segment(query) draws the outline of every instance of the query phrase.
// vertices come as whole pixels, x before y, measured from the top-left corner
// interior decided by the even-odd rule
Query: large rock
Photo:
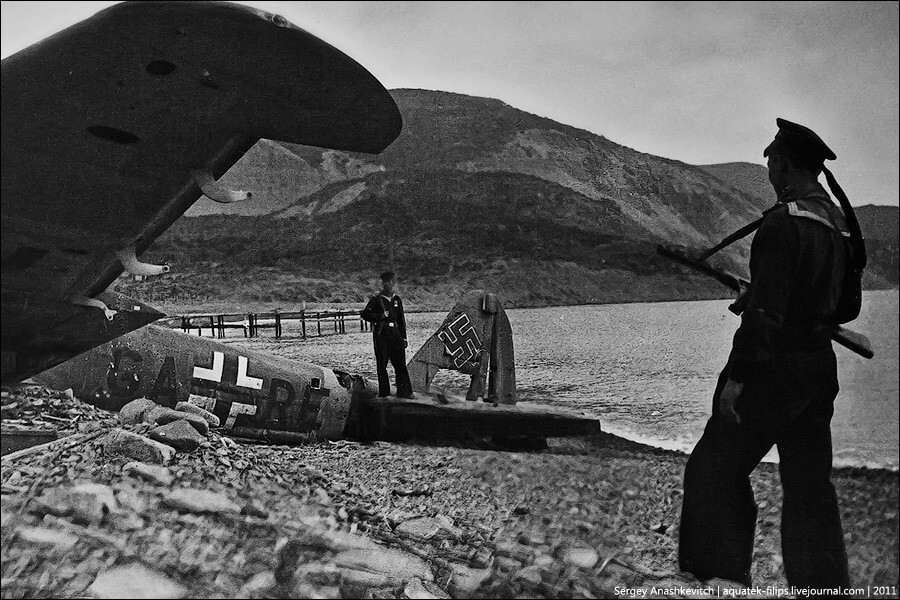
[[[475,555],[472,558],[470,562],[471,566],[477,569],[482,569],[490,567],[493,562],[493,554],[490,548],[483,546],[477,550]]]
[[[345,589],[349,589],[348,597],[361,597],[365,590],[373,588],[377,588],[388,587],[399,583],[383,573],[375,573],[365,570],[349,568],[343,568],[339,570],[341,585]]]
[[[151,409],[159,406],[154,402],[147,398],[138,398],[124,405],[119,412],[119,419],[126,424],[134,424],[142,422],[146,413]]]
[[[239,590],[236,596],[238,598],[269,597],[268,592],[274,588],[277,583],[273,572],[269,571],[257,573],[248,579]]]
[[[195,450],[203,443],[205,438],[199,434],[197,430],[184,420],[177,420],[161,426],[157,427],[149,432],[148,435],[151,439],[167,444],[182,452],[191,452]]]
[[[278,551],[279,561],[275,574],[277,580],[281,583],[286,583],[292,578],[296,581],[306,580],[318,586],[338,586],[342,580],[341,569],[331,563],[308,563],[308,555],[311,550],[316,551],[326,550],[332,552],[338,552],[350,550],[376,550],[382,547],[370,539],[347,532],[315,528],[311,528],[296,537],[285,542]],[[346,579],[355,580],[360,578],[350,573]],[[372,573],[366,573],[360,577],[364,578]]]
[[[183,401],[177,403],[174,410],[196,415],[206,420],[210,428],[216,428],[220,426],[220,419],[212,413],[192,403]]]
[[[513,542],[498,542],[495,548],[495,554],[499,557],[506,557],[511,558],[523,563],[529,562],[533,553],[533,549],[527,546]]]
[[[517,571],[523,567],[522,561],[506,556],[496,556],[495,561],[495,567],[501,571],[506,572],[513,572]]]
[[[192,426],[201,434],[205,436],[209,430],[209,425],[205,419],[199,416],[189,413],[157,405],[144,414],[145,421],[159,425],[163,425],[180,420],[186,421]]]
[[[336,551],[341,551],[355,549],[376,549],[381,547],[369,538],[351,533],[338,530],[323,531],[321,535],[328,540],[331,548]]]
[[[115,567],[99,574],[88,590],[94,597],[106,599],[172,599],[183,598],[187,592],[186,588],[165,576],[138,563],[134,563],[127,565]]]
[[[73,522],[90,525],[98,525],[118,506],[112,488],[105,485],[93,483],[82,483],[69,488],[57,488],[46,492],[35,501],[36,510],[72,520]]]
[[[533,565],[522,569],[515,574],[513,578],[515,580],[521,580],[528,583],[533,586],[539,586],[542,582],[542,573],[541,575],[542,568],[541,566]]]
[[[342,569],[365,572],[374,575],[381,575],[387,580],[387,585],[398,586],[416,577],[424,581],[433,581],[434,577],[429,567],[423,560],[416,556],[393,548],[382,547],[376,548],[347,550],[339,553],[333,558],[333,562]],[[373,581],[378,578],[372,577]]]
[[[15,531],[20,540],[34,544],[53,547],[62,551],[68,551],[79,541],[78,537],[68,532],[41,527],[21,527]]]
[[[565,550],[560,554],[563,561],[574,566],[586,569],[592,569],[599,560],[598,552],[592,548],[580,547],[573,547]]]
[[[471,597],[493,573],[492,569],[477,569],[455,563],[451,563],[452,575],[450,586],[450,592],[457,598],[464,598]]]
[[[121,429],[114,429],[106,438],[104,445],[105,450],[113,454],[119,454],[140,461],[155,464],[169,464],[175,456],[175,449],[167,445]]]
[[[412,600],[438,600],[449,599],[452,597],[435,584],[431,582],[424,582],[418,578],[414,578],[404,587],[404,596]]]
[[[239,514],[241,507],[230,499],[223,493],[204,490],[185,488],[179,488],[168,493],[161,501],[165,505],[180,510],[193,513],[199,513]]]
[[[167,486],[171,484],[173,480],[173,476],[169,470],[165,467],[134,461],[126,464],[123,468],[123,473],[130,475],[135,476],[159,485]]]
[[[397,526],[395,532],[400,535],[427,540],[438,534],[442,529],[442,523],[433,518],[427,517],[422,517],[406,521]]]
[[[537,547],[543,545],[546,541],[546,536],[543,532],[531,531],[525,531],[518,534],[517,541],[521,544],[530,547]]]

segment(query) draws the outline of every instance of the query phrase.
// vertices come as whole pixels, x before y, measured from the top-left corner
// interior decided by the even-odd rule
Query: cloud
[[[499,98],[512,106],[592,131],[639,150],[697,164],[738,161],[762,162],[760,152],[774,132],[774,118],[781,116],[814,127],[840,155],[834,171],[848,173],[854,183],[848,186],[851,197],[896,203],[898,186],[898,2],[247,2],[280,15],[338,47],[365,66],[389,88],[422,87]],[[3,52],[30,30],[54,32],[109,3],[11,3],[3,2]],[[71,23],[60,24],[67,13]]]

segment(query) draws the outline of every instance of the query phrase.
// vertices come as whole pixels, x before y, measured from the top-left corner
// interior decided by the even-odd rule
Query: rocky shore
[[[727,582],[698,582],[676,570],[677,526],[685,456],[649,448],[606,435],[591,438],[550,440],[549,450],[520,454],[489,448],[342,442],[293,447],[241,444],[210,431],[196,450],[178,452],[164,466],[138,463],[109,444],[112,430],[146,433],[148,423],[123,424],[116,416],[72,400],[43,398],[54,407],[64,441],[28,455],[2,459],[2,597],[198,597],[543,598],[636,597],[717,597],[736,592]],[[855,586],[898,585],[898,473],[841,468],[835,474]],[[785,587],[779,547],[780,489],[775,466],[763,464],[752,478],[760,506],[754,583],[773,597]],[[40,411],[17,413],[21,420],[40,420]]]

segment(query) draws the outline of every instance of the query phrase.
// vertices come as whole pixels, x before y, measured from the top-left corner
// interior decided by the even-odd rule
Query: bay
[[[739,319],[727,310],[730,300],[577,306],[506,310],[514,333],[517,385],[520,400],[575,408],[600,419],[604,430],[634,440],[665,448],[689,451],[700,437],[711,409],[711,396],[718,375],[726,360]],[[850,327],[870,336],[876,355],[869,361],[836,345],[841,391],[836,401],[832,427],[835,465],[862,466],[897,469],[900,442],[898,406],[898,291],[866,291],[861,315]],[[296,339],[241,341],[258,350],[354,372],[375,380],[375,368],[370,333],[357,332],[300,340]],[[410,349],[407,358],[441,325],[446,313],[413,313],[408,315]],[[452,393],[464,394],[469,380],[463,374],[441,371],[433,384]],[[765,460],[778,461],[774,449]]]

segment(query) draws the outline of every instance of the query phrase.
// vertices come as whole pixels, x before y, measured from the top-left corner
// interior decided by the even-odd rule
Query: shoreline
[[[283,312],[298,312],[302,303],[267,303],[258,304],[245,302],[221,304],[211,303],[192,303],[161,303],[155,307],[166,315],[164,318],[174,318],[188,313],[192,307],[211,308],[201,314],[241,314],[249,312],[271,312],[277,309]],[[629,301],[620,301],[580,303],[543,303],[503,306],[507,310],[525,310],[538,309],[640,304],[658,304],[672,302],[701,302],[734,300],[734,294],[726,290],[721,296],[689,299],[667,299],[655,300],[637,299]],[[306,301],[307,310],[335,310],[342,309],[349,310],[362,309],[366,302],[324,302]],[[405,311],[408,314],[436,313],[449,311],[455,303],[456,299],[445,305],[427,303],[421,307],[413,307]],[[900,292],[899,287],[862,290],[864,294],[871,293]]]
[[[682,456],[686,458],[690,456],[691,451],[668,447],[661,445],[657,446],[650,442],[634,439],[620,432],[614,433],[604,431],[604,434],[619,439],[628,444],[632,444],[636,449],[641,448],[650,453],[662,452],[669,453],[676,456]],[[858,471],[866,473],[871,472],[881,472],[887,475],[900,475],[900,467],[893,467],[874,464],[867,464],[861,465],[857,464],[833,463],[832,468],[832,473],[839,472],[853,472]],[[779,465],[778,461],[772,460],[766,460],[765,458],[758,464]]]
[[[101,432],[99,438],[58,454],[49,450],[4,463],[2,475],[4,597],[80,596],[100,572],[138,560],[188,589],[189,597],[360,597],[366,590],[323,587],[326,574],[316,575],[314,588],[277,589],[271,579],[285,566],[284,544],[314,526],[325,538],[354,534],[423,558],[433,568],[435,582],[458,597],[487,598],[616,597],[614,589],[699,588],[701,583],[677,569],[677,535],[685,454],[642,444],[608,433],[578,438],[549,438],[547,450],[515,452],[485,446],[339,441],[292,447],[235,443],[215,433],[195,452],[178,454],[167,469],[172,483],[160,485],[137,480],[122,469],[128,459],[105,453],[102,432],[120,426],[114,414],[85,406],[78,430]],[[833,472],[855,585],[896,585],[900,579],[897,539],[898,476],[892,471],[841,467]],[[753,580],[761,588],[785,589],[779,534],[781,492],[777,466],[764,462],[750,475],[759,509]],[[16,517],[28,497],[38,498],[83,481],[110,488],[121,506],[99,525],[88,527],[45,512],[43,499]],[[255,509],[245,517],[178,513],[165,499],[181,490],[216,494]],[[426,539],[402,533],[405,526],[425,519],[445,523],[450,533]],[[37,529],[72,541],[68,551],[25,539]],[[479,575],[481,584],[463,594],[451,583],[453,570]],[[331,554],[310,548],[299,562],[319,564]],[[403,597],[396,588],[370,597]],[[581,566],[570,563],[572,551],[587,561]]]
[[[66,473],[53,473],[38,492],[86,480],[112,488],[120,498],[139,497],[141,529],[123,529],[124,519],[79,532],[85,549],[48,560],[31,559],[31,566],[3,596],[79,594],[72,586],[85,586],[107,566],[157,557],[160,572],[191,590],[187,597],[246,597],[248,586],[280,567],[285,558],[278,549],[286,532],[298,531],[297,517],[317,522],[329,532],[351,532],[426,558],[438,577],[448,563],[462,564],[484,577],[479,589],[456,597],[487,598],[515,597],[556,598],[566,590],[582,590],[568,597],[613,597],[614,588],[698,588],[702,584],[677,569],[677,536],[684,455],[602,435],[596,440],[567,440],[536,453],[428,445],[340,442],[286,448],[259,444],[232,449],[211,436],[209,449],[178,456],[168,471],[176,476],[171,489],[138,483],[122,474],[122,458],[100,456],[96,445],[76,458],[74,453],[66,453]],[[897,477],[892,473],[853,469],[834,473],[855,584],[890,585],[897,583],[896,528]],[[750,475],[760,509],[753,574],[754,585],[785,590],[778,529],[781,506],[777,467],[767,463]],[[181,516],[165,507],[165,496],[181,488],[223,493],[242,504],[255,502],[268,519],[253,519],[253,529],[212,516]],[[450,523],[456,537],[425,540],[402,535],[400,524],[433,518]],[[242,460],[266,475],[250,480],[232,479],[235,470],[209,460],[225,446],[233,465]],[[213,550],[223,548],[223,557],[209,557],[199,572],[193,557],[202,543],[195,540],[212,540]],[[572,548],[599,557],[591,568],[575,568],[563,559]],[[29,526],[56,529],[61,520],[38,512],[22,517]],[[99,539],[122,539],[118,550],[106,546],[103,564],[91,561]],[[56,573],[89,572],[90,576],[57,586]],[[15,512],[21,505],[4,493],[3,513]],[[23,487],[33,480],[25,473],[14,482]],[[6,552],[8,560],[18,565],[25,557]],[[39,465],[48,457],[35,456],[28,464]],[[240,532],[236,547],[227,531]],[[32,547],[21,541],[15,543],[20,552]],[[249,553],[256,558],[228,562]],[[13,542],[4,534],[5,550]],[[302,560],[320,560],[320,553]],[[4,484],[11,470],[4,468]]]

